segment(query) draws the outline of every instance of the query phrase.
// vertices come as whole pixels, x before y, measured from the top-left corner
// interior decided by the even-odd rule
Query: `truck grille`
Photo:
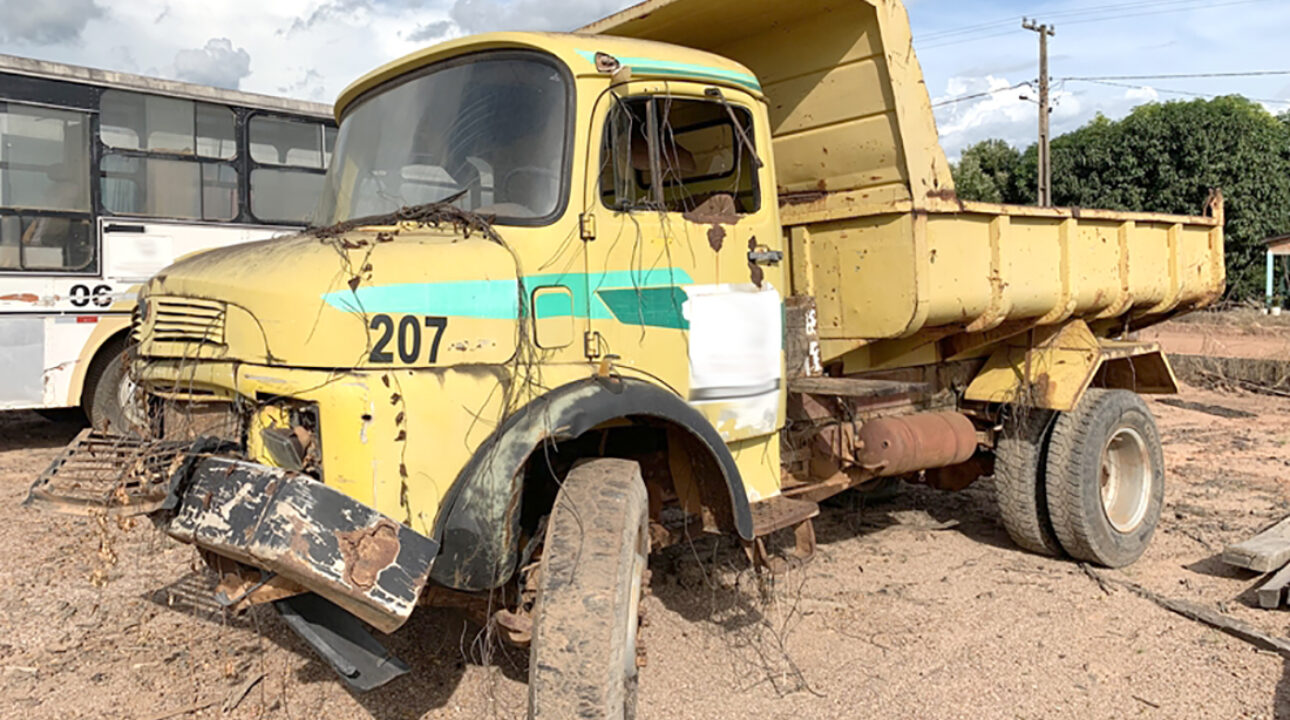
[[[145,330],[149,332],[151,341],[162,342],[179,342],[224,345],[224,331],[227,306],[221,302],[191,298],[150,296],[148,300],[151,320],[145,319]]]

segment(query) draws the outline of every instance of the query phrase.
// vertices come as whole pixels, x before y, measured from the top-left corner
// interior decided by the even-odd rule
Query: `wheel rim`
[[[1122,426],[1113,433],[1103,450],[1100,472],[1100,492],[1103,509],[1108,520],[1114,529],[1121,533],[1130,533],[1144,522],[1150,502],[1153,469],[1146,441],[1136,429]]]
[[[140,387],[127,372],[122,378],[117,388],[117,401],[123,417],[126,422],[133,426],[132,430],[141,431],[149,425],[144,405],[139,396]]]

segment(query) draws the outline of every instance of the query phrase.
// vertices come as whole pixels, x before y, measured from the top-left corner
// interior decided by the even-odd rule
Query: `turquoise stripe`
[[[520,314],[520,300],[515,279],[361,286],[354,290],[347,289],[323,294],[322,299],[330,306],[343,312],[429,315],[489,319],[517,319]],[[560,273],[526,276],[523,282],[525,304],[537,287],[560,286],[567,288],[572,296],[573,317],[611,320],[618,319],[634,324],[630,312],[620,319],[596,293],[601,290],[633,290],[649,288],[672,288],[693,283],[691,277],[681,268],[661,268],[641,271],[606,271],[595,273]]]
[[[339,310],[356,313],[414,314],[488,318],[516,318],[520,310],[515,279],[507,280],[482,280],[445,283],[414,283],[371,286],[361,286],[356,290],[344,290],[324,294],[322,298],[330,305]]]
[[[695,77],[713,80],[729,81],[759,92],[761,87],[756,77],[752,74],[695,64],[646,58],[624,57],[615,58],[624,66],[628,67],[635,73],[646,75],[662,75],[676,77]],[[596,53],[592,51],[579,50],[575,51],[594,66]]]
[[[675,329],[689,329],[689,324],[682,311],[683,304],[688,299],[684,290],[675,286],[636,289],[632,288],[599,290],[596,296],[607,305],[618,321],[624,324]]]

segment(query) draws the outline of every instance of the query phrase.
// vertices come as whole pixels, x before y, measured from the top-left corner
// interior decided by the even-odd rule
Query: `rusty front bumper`
[[[431,566],[439,548],[436,542],[306,475],[233,458],[205,457],[176,474],[172,495],[178,502],[167,532],[176,539],[196,545],[219,555],[271,571],[310,589],[383,632],[391,632],[407,621],[429,576]]]

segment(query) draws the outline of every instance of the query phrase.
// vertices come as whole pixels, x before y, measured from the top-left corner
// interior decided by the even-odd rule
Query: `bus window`
[[[238,174],[234,168],[226,164],[202,163],[202,217],[207,220],[234,220],[238,214],[237,190],[238,182]]]
[[[0,102],[0,206],[7,208],[21,208],[88,212],[90,208],[88,118],[83,114]]]
[[[36,270],[78,272],[96,270],[93,236],[90,230],[89,118],[86,114],[0,102],[0,270]]]
[[[320,123],[267,116],[254,116],[249,123],[250,156],[257,164],[279,166],[274,168],[259,168],[252,170],[250,179],[251,213],[261,221],[304,223],[312,219],[323,184],[324,177],[320,172],[330,161],[336,135],[335,129],[326,127]]]
[[[108,91],[103,94],[100,107],[101,115],[100,136],[105,144],[118,149],[190,154],[195,152],[195,123],[193,102],[186,100],[118,91]]]
[[[258,163],[320,169],[324,168],[323,126],[318,123],[263,116],[256,116],[250,120],[250,152],[252,159]]]
[[[325,176],[319,173],[263,168],[252,170],[250,180],[251,212],[262,221],[305,223],[311,220],[317,207]]]
[[[198,156],[223,159],[232,159],[236,153],[236,148],[233,111],[228,108],[221,106],[203,103],[197,103],[196,108],[196,147]]]
[[[186,219],[231,220],[237,216],[236,192],[237,172],[229,165],[157,158],[109,155],[102,159],[102,201],[105,209],[118,214],[154,216]]]
[[[106,146],[122,150],[166,153],[228,159],[235,155],[234,116],[230,108],[206,103],[121,91],[110,90],[103,94],[100,106],[101,114],[100,137]]]
[[[34,270],[78,272],[96,270],[94,261],[95,249],[90,220],[86,218],[63,216],[38,216],[6,214],[0,217],[0,270]]]
[[[323,157],[324,167],[330,167],[330,163],[336,140],[337,134],[337,128],[333,127],[324,127],[323,144]]]

